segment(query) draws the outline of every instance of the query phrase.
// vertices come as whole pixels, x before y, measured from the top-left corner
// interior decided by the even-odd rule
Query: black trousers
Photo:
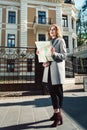
[[[54,109],[62,108],[63,102],[63,88],[62,84],[52,85],[51,81],[50,70],[49,68],[48,80],[48,84],[49,92],[51,97],[53,108]]]

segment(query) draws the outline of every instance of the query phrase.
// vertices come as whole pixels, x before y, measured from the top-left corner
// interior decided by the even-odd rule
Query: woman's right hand
[[[48,67],[50,63],[49,62],[45,62],[41,65],[43,65],[43,67]]]

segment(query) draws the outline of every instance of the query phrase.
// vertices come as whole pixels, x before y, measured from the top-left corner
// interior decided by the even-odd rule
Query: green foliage
[[[82,33],[77,35],[77,42],[78,40],[77,44],[78,42],[78,46],[80,46],[84,44],[87,40],[87,33]]]
[[[86,10],[87,7],[85,5],[83,10],[83,6],[82,8],[79,12],[78,14],[77,27],[77,40],[78,46],[80,46],[84,44],[87,40],[87,21],[85,21],[81,20],[81,17],[84,10]]]

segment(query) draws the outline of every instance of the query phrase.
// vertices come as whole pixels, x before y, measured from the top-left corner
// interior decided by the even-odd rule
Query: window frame
[[[75,38],[72,38],[72,45],[74,49],[75,47]]]
[[[39,10],[38,12],[38,24],[46,24],[47,23],[46,12],[47,11],[41,11]],[[44,12],[44,15],[39,14],[40,13],[42,13],[43,14]]]
[[[15,60],[14,59],[7,59],[7,72],[14,72],[14,69],[15,69]],[[8,65],[10,65],[8,66]],[[12,67],[12,66],[14,66]],[[9,67],[10,66],[10,67]],[[9,69],[10,68],[10,69]]]
[[[74,19],[72,17],[71,21],[72,29],[74,29]]]
[[[15,37],[16,38],[15,34],[12,34],[8,33],[7,35],[7,47],[15,47],[15,39],[16,41]],[[9,38],[9,35],[14,36],[14,38]],[[9,46],[10,43],[8,43],[9,40],[11,40],[11,46],[10,44]],[[12,46],[12,43],[14,39],[14,46]]]
[[[62,26],[64,27],[68,27],[68,16],[66,15],[62,15]]]
[[[32,58],[28,58],[27,61],[27,72],[32,72],[33,68],[32,69],[33,65],[33,59]]]
[[[16,11],[14,11],[8,10],[8,20],[8,24],[16,24],[16,15]],[[14,13],[15,15],[9,14],[10,13]]]
[[[38,41],[46,41],[46,35],[41,33],[38,34]],[[45,37],[41,39],[40,36],[42,37],[43,36]],[[42,35],[42,36],[41,35]]]
[[[69,48],[69,36],[65,36],[64,34],[63,39],[65,40],[66,48]]]
[[[38,24],[38,13],[39,11],[46,12],[46,23],[48,23],[48,8],[45,6],[38,6],[38,8],[36,10],[36,21]]]

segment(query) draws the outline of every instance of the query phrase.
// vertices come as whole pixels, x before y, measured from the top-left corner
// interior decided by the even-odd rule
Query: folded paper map
[[[35,43],[37,48],[39,52],[38,57],[39,62],[42,62],[53,61],[53,59],[51,55],[51,49],[52,45],[50,41],[36,41]]]

